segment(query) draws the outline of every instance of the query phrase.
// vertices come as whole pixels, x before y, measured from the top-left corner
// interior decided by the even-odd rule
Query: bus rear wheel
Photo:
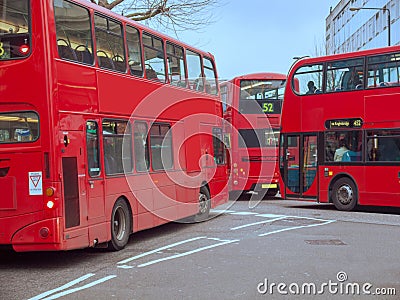
[[[358,195],[356,187],[354,183],[350,178],[342,177],[335,182],[332,189],[332,200],[335,206],[338,210],[345,211],[349,211],[353,210],[356,206],[358,202]]]
[[[211,207],[210,194],[208,190],[205,186],[200,187],[199,196],[199,209],[198,213],[194,216],[194,221],[197,222],[201,222],[206,220],[209,216],[210,211]]]
[[[128,206],[125,200],[119,198],[115,203],[112,211],[111,220],[111,240],[108,245],[108,249],[112,251],[118,251],[124,248],[128,242],[132,226],[131,221],[131,214]]]

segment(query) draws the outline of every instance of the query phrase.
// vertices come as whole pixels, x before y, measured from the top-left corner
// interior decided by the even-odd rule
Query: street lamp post
[[[387,8],[383,8],[365,7],[350,7],[349,10],[351,11],[368,10],[376,10],[387,11],[388,16],[387,20],[388,26],[388,46],[392,45],[391,44],[391,23],[390,10]]]

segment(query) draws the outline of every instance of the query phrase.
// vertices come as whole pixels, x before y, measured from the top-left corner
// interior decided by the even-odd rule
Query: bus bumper
[[[48,251],[63,250],[60,241],[60,218],[53,218],[34,223],[27,226],[23,228],[16,232],[12,238],[11,244],[14,250],[18,252],[33,251]]]

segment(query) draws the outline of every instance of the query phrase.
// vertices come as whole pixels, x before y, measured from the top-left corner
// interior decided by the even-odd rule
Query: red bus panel
[[[223,137],[223,117],[214,59],[211,54],[191,47],[87,1],[75,0],[42,1],[17,0],[4,2],[0,7],[0,73],[8,75],[2,79],[0,114],[0,186],[3,196],[0,206],[0,245],[11,245],[15,251],[34,251],[65,250],[106,245],[111,250],[119,250],[126,246],[130,233],[178,220],[203,221],[208,218],[210,209],[227,202],[227,166]],[[190,76],[187,70],[196,70],[196,77]],[[7,31],[2,24],[8,24]]]
[[[221,96],[225,106],[224,116],[226,123],[226,130],[229,136],[231,169],[230,180],[230,188],[231,196],[235,198],[242,193],[254,194],[262,198],[265,194],[273,196],[278,192],[278,183],[279,175],[277,145],[279,139],[280,119],[284,88],[286,81],[286,75],[271,73],[260,73],[240,76],[221,84]]]
[[[399,180],[400,164],[400,122],[396,110],[400,86],[399,76],[400,72],[400,47],[396,46],[322,57],[302,59],[292,66],[285,92],[285,100],[282,111],[282,134],[280,150],[280,160],[282,192],[286,198],[312,199],[321,202],[331,202],[340,210],[352,210],[358,205],[391,206],[400,206]],[[310,173],[315,183],[309,185]]]

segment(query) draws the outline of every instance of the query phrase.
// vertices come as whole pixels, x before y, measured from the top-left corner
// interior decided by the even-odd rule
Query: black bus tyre
[[[277,194],[279,190],[278,188],[272,188],[268,189],[268,190],[266,194],[266,196],[271,197],[275,197]]]
[[[338,210],[345,211],[349,211],[353,210],[356,206],[358,202],[358,194],[357,189],[353,181],[346,177],[342,177],[335,182],[332,188],[332,199],[333,203]]]
[[[198,213],[194,216],[194,221],[196,222],[200,222],[204,221],[208,219],[211,207],[210,194],[208,190],[205,186],[200,187],[199,196],[199,209]]]
[[[111,218],[111,239],[108,245],[108,249],[112,251],[118,251],[124,248],[128,242],[131,231],[132,226],[131,221],[132,220],[130,211],[128,206],[126,202],[122,199],[118,199],[115,203],[112,211]]]

